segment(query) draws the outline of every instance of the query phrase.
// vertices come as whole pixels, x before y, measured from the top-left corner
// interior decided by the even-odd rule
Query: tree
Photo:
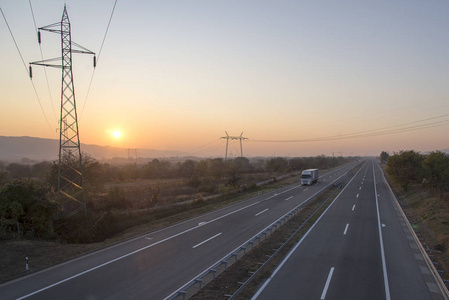
[[[224,174],[225,170],[225,164],[222,158],[217,158],[215,159],[211,159],[208,164],[209,166],[209,173],[211,177],[215,178],[216,182],[220,181]]]
[[[301,171],[299,170],[303,169],[303,160],[300,158],[293,158],[288,161],[289,169],[292,171]]]
[[[186,177],[189,181],[194,175],[195,169],[195,163],[193,160],[189,159],[185,161],[180,165],[180,169],[179,170],[182,177]]]
[[[389,156],[389,154],[387,152],[383,151],[382,151],[380,155],[380,159],[381,163],[385,163],[387,160]]]
[[[286,158],[280,157],[276,157],[278,158],[271,158],[267,161],[266,166],[267,169],[270,174],[274,172],[284,172],[286,171],[288,166],[288,162]]]
[[[26,235],[34,237],[48,237],[53,234],[53,228],[52,217],[57,208],[56,204],[50,201],[50,192],[49,187],[34,181],[28,180],[18,180],[6,185],[0,189],[0,231],[3,235],[17,231]]]
[[[423,159],[422,155],[412,150],[406,151],[401,151],[388,158],[386,168],[387,173],[391,175],[399,184],[401,184],[405,191],[407,191],[408,187],[411,182],[419,180],[422,176],[422,167],[421,163]]]
[[[246,157],[238,157],[233,160],[233,162],[234,164],[239,171],[243,173],[247,173],[251,172],[253,168],[252,167],[249,161]]]
[[[31,166],[31,176],[37,178],[42,181],[45,181],[52,167],[52,163],[47,161],[42,161],[44,162],[37,163]]]
[[[94,158],[90,155],[86,153],[82,153],[82,163],[83,175],[84,187],[88,193],[92,190],[101,189],[106,180],[101,164]],[[47,181],[52,187],[56,192],[58,188],[58,161],[54,161],[48,173]],[[68,166],[73,165],[75,170],[78,168],[78,163],[75,159],[65,161]]]
[[[449,188],[449,157],[445,154],[439,151],[434,151],[436,152],[432,152],[425,157],[423,161],[423,168],[426,179],[430,183],[432,187],[437,189],[441,198],[445,197],[444,196],[444,192]]]
[[[9,180],[8,173],[5,171],[0,170],[0,188],[5,185],[5,184],[9,182]]]
[[[209,165],[207,160],[196,161],[194,168],[194,171],[197,176],[201,178],[201,177],[205,177],[208,176],[209,170]]]
[[[234,188],[238,187],[240,182],[243,178],[242,178],[240,170],[239,171],[235,164],[229,163],[228,164],[227,172],[228,174],[228,180],[227,184],[233,186]]]
[[[8,171],[11,178],[18,178],[16,179],[23,178],[29,178],[31,174],[31,169],[29,165],[25,165],[16,163],[10,163],[6,168],[7,172]]]

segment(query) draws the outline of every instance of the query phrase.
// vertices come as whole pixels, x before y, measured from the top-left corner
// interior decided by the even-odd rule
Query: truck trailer
[[[318,180],[318,169],[306,169],[308,170],[304,170],[301,175],[301,184],[304,185],[312,185],[312,184],[317,182]]]

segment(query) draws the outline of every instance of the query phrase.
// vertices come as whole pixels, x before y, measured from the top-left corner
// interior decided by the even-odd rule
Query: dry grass
[[[449,279],[449,202],[445,201],[427,190],[419,184],[412,185],[406,193],[398,185],[393,182],[392,186],[402,207],[411,218],[413,226],[430,249],[435,258],[438,263],[437,269],[444,271],[443,279]]]
[[[0,279],[0,283],[21,275],[25,275],[46,267],[65,261],[67,258],[72,257],[85,253],[101,246],[101,244],[85,244],[81,245],[69,244],[63,244],[56,242],[29,240],[12,240],[0,242],[0,264],[1,268]],[[29,266],[29,270],[26,271],[25,257],[28,257]]]
[[[258,193],[264,192],[297,182],[298,177],[290,177],[283,180],[256,190],[237,193],[217,200],[203,201],[202,205],[197,205],[195,208],[187,209],[183,212],[160,219],[147,222],[124,231],[101,243],[83,244],[70,244],[53,241],[25,240],[16,240],[0,241],[0,283],[56,264],[62,262],[66,261],[80,255],[132,238],[181,221],[189,219],[236,202],[244,200],[254,196]],[[25,271],[25,257],[29,258],[29,271]]]

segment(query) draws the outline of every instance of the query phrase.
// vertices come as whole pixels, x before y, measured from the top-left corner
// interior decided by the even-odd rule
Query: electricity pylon
[[[228,146],[229,140],[240,140],[240,149],[241,157],[243,157],[242,139],[243,140],[248,139],[244,137],[242,137],[243,133],[243,131],[240,136],[229,136],[227,132],[225,130],[226,135],[225,137],[221,137],[221,139],[226,139],[226,148],[225,161],[227,160],[228,150]]]
[[[71,216],[84,209],[87,215],[81,152],[76,107],[72,67],[72,53],[77,53],[90,54],[94,55],[94,68],[96,65],[96,60],[95,53],[71,41],[71,30],[70,23],[65,4],[61,21],[53,24],[38,28],[38,42],[41,43],[41,36],[40,31],[48,31],[54,33],[60,34],[61,38],[62,57],[50,59],[30,63],[30,77],[32,77],[32,72],[31,65],[38,65],[48,67],[62,68],[61,106],[60,121],[59,120],[60,130],[59,157],[58,168],[58,187],[57,198],[64,216]],[[61,64],[52,64],[52,62],[61,60]]]

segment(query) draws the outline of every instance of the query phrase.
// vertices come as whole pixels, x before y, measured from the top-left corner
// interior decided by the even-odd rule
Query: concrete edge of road
[[[421,254],[422,255],[427,266],[431,272],[432,276],[437,284],[442,296],[447,300],[449,300],[449,292],[443,280],[439,274],[433,263],[429,257],[426,251],[419,240],[419,239],[404,212],[402,207],[397,198],[388,181],[385,176],[383,169],[379,165],[379,168],[382,174],[382,177],[388,188],[390,193],[402,216],[406,222],[407,227],[419,249]]]

